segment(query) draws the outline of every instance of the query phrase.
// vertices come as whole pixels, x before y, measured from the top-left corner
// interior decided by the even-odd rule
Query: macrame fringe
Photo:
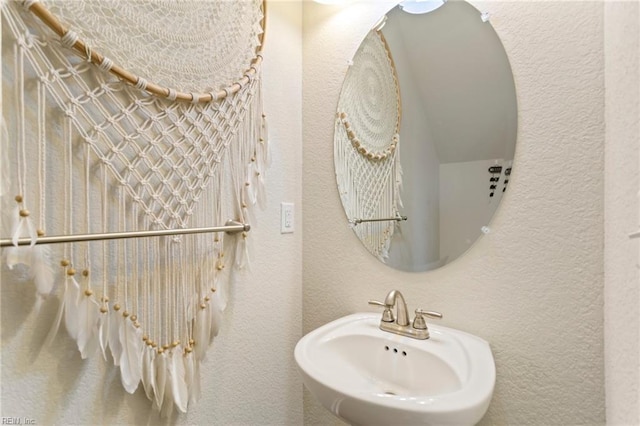
[[[62,209],[64,234],[108,232],[138,229],[167,229],[224,224],[228,218],[255,224],[255,209],[266,205],[265,175],[270,164],[267,124],[262,105],[260,69],[239,92],[216,103],[183,104],[139,95],[135,89],[111,80],[88,63],[69,60],[60,43],[32,34],[13,2],[2,3],[2,16],[16,41],[16,76],[22,91],[17,107],[20,125],[25,125],[24,79],[31,78],[37,80],[36,115],[39,179],[37,209],[42,223],[52,204]],[[56,291],[53,257],[58,256],[60,303],[45,343],[51,345],[62,325],[74,340],[83,359],[97,355],[119,367],[122,386],[130,394],[141,386],[154,407],[164,416],[170,416],[174,409],[183,413],[201,397],[200,365],[206,358],[207,348],[218,334],[227,302],[232,269],[248,269],[252,244],[249,234],[201,234],[84,244],[64,244],[62,255],[36,243],[41,233],[20,194],[4,222],[10,222],[12,239],[31,238],[32,245],[4,249],[5,263],[11,268],[20,263],[29,269],[39,300]],[[3,178],[14,175],[3,159],[1,191],[4,204],[8,193],[24,194],[27,183]],[[53,151],[58,162],[56,169],[64,168],[63,189],[53,188],[45,176],[53,168],[45,159]],[[18,149],[18,175],[26,181],[27,155]],[[62,150],[47,138],[52,129],[62,128]],[[63,121],[52,128],[47,110],[54,104]],[[2,146],[12,143],[3,123]],[[19,145],[26,149],[24,133]]]
[[[337,182],[342,203],[352,228],[367,250],[384,263],[388,258],[393,234],[400,231],[400,223],[394,220],[356,223],[357,219],[371,219],[394,218],[400,215],[402,183],[402,168],[400,162],[400,139],[399,135],[400,109],[400,98],[394,66],[383,37],[376,31],[371,31],[361,45],[347,74],[342,90],[335,120],[334,143],[334,152]],[[360,93],[375,93],[376,100],[364,102]],[[361,69],[377,78],[365,79],[356,72]],[[377,84],[373,87],[360,87],[368,84]]]

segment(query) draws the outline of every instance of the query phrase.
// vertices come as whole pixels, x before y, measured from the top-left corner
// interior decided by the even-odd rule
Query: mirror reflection
[[[460,256],[485,232],[507,188],[515,149],[517,118],[515,87],[506,52],[486,16],[465,1],[405,1],[388,12],[367,35],[355,55],[344,81],[336,113],[334,148],[337,183],[344,209],[353,230],[368,250],[384,263],[401,270],[419,272],[443,266]],[[431,11],[422,14],[418,8],[425,6]]]

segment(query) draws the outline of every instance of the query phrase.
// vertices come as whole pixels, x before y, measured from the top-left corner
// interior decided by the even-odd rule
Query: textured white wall
[[[607,425],[640,425],[640,273],[639,240],[631,240],[626,236],[640,227],[640,183],[639,179],[640,151],[640,2],[609,1],[605,3],[606,123],[605,179],[605,355]]]
[[[299,226],[294,234],[279,234],[280,201],[291,201],[301,208],[301,140],[302,129],[301,104],[302,94],[301,5],[296,2],[269,0],[264,70],[265,109],[269,119],[273,165],[267,176],[268,208],[258,214],[258,224],[250,231],[255,244],[251,271],[240,274],[231,291],[230,303],[225,313],[221,331],[209,351],[208,360],[202,367],[202,399],[189,413],[174,420],[183,424],[256,425],[298,425],[302,423],[301,381],[294,366],[293,349],[301,334],[302,231]],[[62,333],[51,349],[40,348],[55,313],[55,305],[46,303],[39,317],[33,310],[33,286],[18,285],[3,267],[1,291],[2,315],[1,358],[1,400],[0,415],[32,419],[38,424],[159,424],[159,419],[151,411],[149,402],[140,390],[134,395],[127,395],[121,387],[118,370],[99,359],[82,361],[73,341]]]
[[[441,323],[477,334],[490,342],[497,363],[497,382],[493,400],[482,424],[543,425],[578,424],[596,425],[605,423],[603,344],[603,164],[604,127],[603,6],[598,2],[484,2],[480,7],[492,12],[492,23],[501,38],[514,70],[519,106],[518,144],[510,188],[492,224],[492,232],[480,240],[464,257],[436,271],[415,274],[393,271],[370,256],[347,226],[336,189],[332,156],[332,120],[347,62],[368,30],[392,2],[355,2],[341,8],[305,2],[303,14],[304,144],[303,216],[304,238],[303,254],[304,272],[303,326],[305,332],[346,314],[368,310],[367,299],[383,297],[392,287],[403,291],[411,308],[421,307],[445,313]],[[338,423],[306,393],[305,398],[305,423],[311,426]]]

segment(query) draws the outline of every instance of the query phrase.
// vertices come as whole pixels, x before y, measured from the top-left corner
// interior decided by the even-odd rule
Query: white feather
[[[185,379],[185,368],[182,347],[179,345],[173,349],[171,357],[170,373],[173,401],[180,412],[186,413],[189,399],[188,395],[188,391]]]
[[[149,346],[146,346],[144,350],[142,368],[142,381],[146,396],[149,400],[154,401],[155,374],[155,364],[154,360],[156,352]]]
[[[31,251],[32,256],[30,274],[33,279],[37,293],[44,298],[48,297],[53,290],[55,279],[53,270],[50,265],[50,250],[49,246],[37,245]]]
[[[79,302],[81,293],[79,285],[73,276],[66,275],[65,280],[64,307],[64,320],[67,331],[74,340],[77,340],[79,331]]]
[[[184,359],[185,363],[185,381],[187,386],[189,397],[189,404],[192,405],[196,403],[199,399],[201,394],[200,380],[199,369],[199,363],[192,352],[186,354]]]
[[[255,175],[256,177],[256,172],[254,167],[254,162],[250,162],[247,166],[247,170],[245,190],[246,196],[249,202],[254,206],[257,202],[257,195],[256,191],[257,189]]]
[[[30,267],[31,258],[32,260],[31,248],[27,246],[20,246],[18,247],[13,246],[5,248],[5,257],[7,266],[12,270],[15,265],[22,264]]]
[[[209,308],[211,312],[210,320],[211,324],[211,329],[210,334],[209,341],[212,342],[213,338],[217,336],[219,332],[221,326],[222,320],[222,316],[224,309],[223,299],[224,297],[222,293],[218,291],[213,296],[210,301]]]
[[[121,381],[125,390],[129,393],[134,393],[137,388],[142,376],[142,353],[143,345],[141,329],[134,326],[133,322],[128,319],[124,319],[121,323],[120,328],[120,342],[122,346],[122,351],[120,359],[120,363]]]
[[[154,391],[155,399],[155,403],[159,410],[161,410],[164,402],[164,397],[167,378],[167,357],[165,352],[156,355],[155,360],[155,386]]]
[[[110,325],[109,312],[100,312],[98,320],[98,333],[100,346],[103,357],[106,362],[107,358],[107,349],[108,351]]]
[[[11,269],[18,264],[22,264],[28,267],[32,267],[33,255],[32,250],[37,238],[37,232],[30,217],[22,217],[20,214],[21,207],[17,204],[12,211],[10,218],[11,224],[12,247],[6,248],[5,253],[7,266]],[[18,246],[18,240],[25,237],[30,239],[32,243],[28,246]]]
[[[108,346],[111,352],[114,363],[114,365],[119,366],[122,350],[122,345],[120,342],[120,335],[119,335],[121,324],[124,319],[119,311],[113,309],[108,313],[109,321]]]
[[[194,326],[195,354],[197,359],[201,361],[205,359],[206,355],[206,351],[208,346],[211,327],[211,322],[209,312],[209,305],[204,309],[198,306]]]
[[[266,209],[267,205],[266,189],[264,179],[264,172],[260,170],[256,178],[255,189],[257,196],[257,205],[262,209]]]
[[[37,231],[35,226],[33,222],[29,216],[24,217],[20,215],[20,207],[16,205],[16,209],[14,211],[14,215],[19,219],[14,223],[14,227],[12,231],[12,242],[14,246],[18,246],[18,240],[21,238],[30,238],[30,247],[34,246],[37,239]]]
[[[173,397],[173,385],[172,381],[173,377],[171,371],[173,367],[173,358],[171,354],[166,354],[165,350],[166,361],[165,366],[166,370],[166,378],[164,389],[164,399],[162,403],[162,408],[160,411],[160,417],[166,418],[170,417],[173,412],[173,406],[174,402]]]
[[[78,315],[79,325],[77,344],[83,360],[95,354],[98,349],[99,343],[98,321],[99,317],[99,305],[91,296],[83,295],[79,303]]]

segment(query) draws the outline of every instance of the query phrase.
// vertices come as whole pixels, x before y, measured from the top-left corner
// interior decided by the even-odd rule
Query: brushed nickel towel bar
[[[371,222],[392,221],[399,221],[397,222],[409,220],[407,216],[396,216],[398,217],[388,218],[366,219],[355,219],[351,221],[354,225],[356,225],[365,222]]]
[[[50,244],[108,240],[134,238],[191,234],[222,232],[233,233],[246,232],[250,230],[250,225],[232,220],[228,220],[224,226],[195,228],[160,230],[136,231],[105,233],[84,234],[57,236],[43,236],[36,239],[35,244]],[[7,247],[14,246],[12,239],[8,238],[0,239],[0,247]],[[20,238],[17,242],[17,246],[31,245],[31,238]]]

